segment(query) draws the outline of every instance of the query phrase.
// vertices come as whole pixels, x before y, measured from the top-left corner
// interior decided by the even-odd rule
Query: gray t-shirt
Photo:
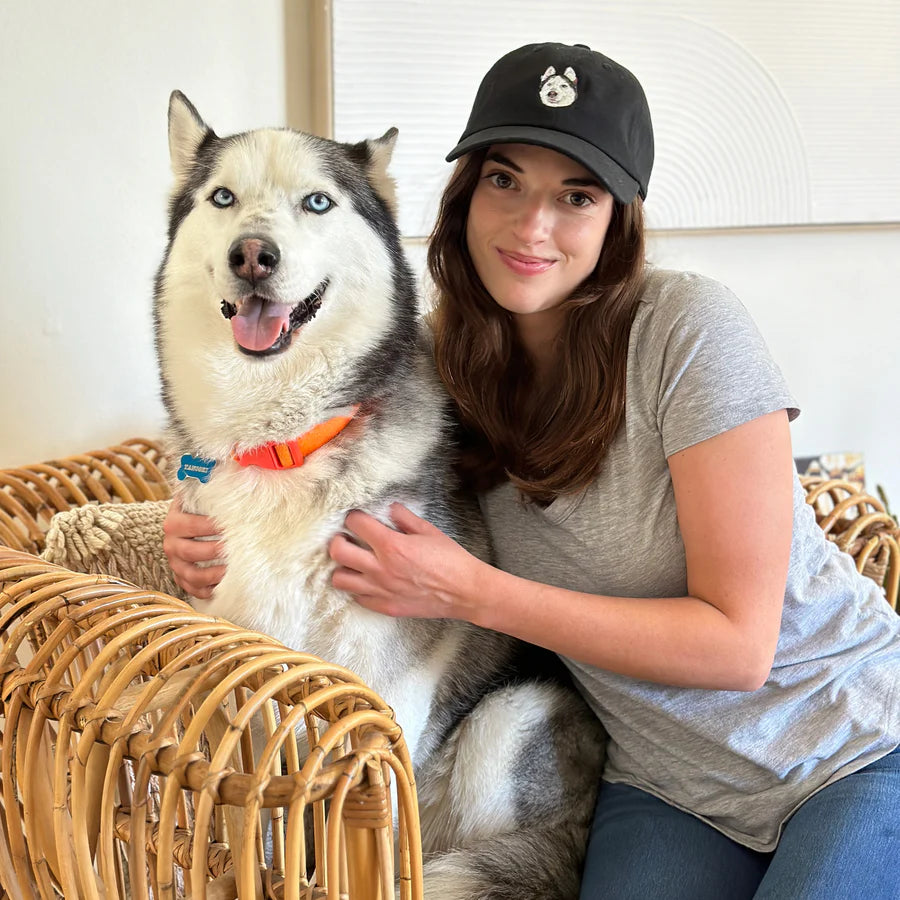
[[[704,820],[742,844],[762,852],[774,849],[785,819],[815,791],[881,757],[900,743],[900,700],[896,687],[900,665],[900,617],[891,610],[874,582],[858,574],[851,558],[825,539],[795,477],[793,537],[780,636],[772,671],[765,685],[755,692],[691,689],[661,685],[616,674],[572,660],[565,661],[611,737],[604,780],[635,785]],[[481,497],[500,568],[531,580],[584,592],[623,597],[685,596],[687,591],[685,558],[667,462],[668,455],[767,413],[785,408],[792,419],[799,413],[781,375],[746,310],[726,288],[699,275],[652,270],[629,337],[625,419],[596,480],[579,495],[561,497],[545,508],[523,502],[510,484],[503,484]]]

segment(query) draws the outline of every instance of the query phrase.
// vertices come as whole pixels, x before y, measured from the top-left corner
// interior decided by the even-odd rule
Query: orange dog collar
[[[243,453],[234,455],[233,459],[243,467],[254,466],[275,470],[295,468],[303,465],[307,456],[330,441],[350,423],[360,408],[356,405],[349,416],[337,416],[317,425],[307,432],[295,439],[284,443],[270,442]]]

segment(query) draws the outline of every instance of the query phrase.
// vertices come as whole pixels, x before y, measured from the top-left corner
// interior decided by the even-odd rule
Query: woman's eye
[[[302,207],[308,211],[317,214],[323,214],[332,208],[334,203],[330,197],[324,193],[320,192],[316,192],[305,197],[302,201]]]
[[[590,196],[582,192],[574,192],[568,195],[568,202],[575,207],[584,207],[588,206],[594,202]]]
[[[497,187],[502,189],[506,189],[513,186],[513,179],[507,172],[497,172],[488,176],[489,180]]]
[[[211,202],[216,206],[220,208],[226,208],[231,206],[236,202],[236,198],[231,191],[223,187],[219,187],[214,191],[210,197]]]

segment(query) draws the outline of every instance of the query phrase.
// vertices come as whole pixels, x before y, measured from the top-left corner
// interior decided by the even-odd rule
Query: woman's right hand
[[[163,525],[163,548],[178,585],[193,597],[209,600],[213,589],[223,578],[226,570],[225,565],[197,565],[224,558],[224,544],[217,535],[214,521],[210,517],[186,513],[181,508],[180,500],[176,497],[171,503]]]

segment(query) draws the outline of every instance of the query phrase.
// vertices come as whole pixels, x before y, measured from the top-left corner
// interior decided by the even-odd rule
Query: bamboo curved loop
[[[806,494],[807,503],[812,507],[818,523],[826,534],[840,549],[853,557],[858,571],[869,577],[881,587],[890,606],[897,611],[900,591],[900,527],[887,511],[881,501],[865,492],[855,483],[841,479],[825,480],[813,477],[801,478]]]
[[[164,473],[168,465],[160,443],[140,438],[136,438],[112,447],[38,464],[9,469],[0,473],[0,544],[37,554],[43,546],[42,537],[53,514],[92,502],[156,500],[168,497],[169,491]]]
[[[401,897],[421,897],[421,865],[408,875],[408,846],[420,842],[412,769],[399,726],[382,700],[349,671],[192,609],[180,600],[104,576],[75,574],[17,550],[0,548],[0,695],[5,731],[0,758],[3,803],[0,836],[0,883],[8,896],[52,898],[173,897],[354,897],[386,900],[394,895],[393,820],[389,784],[395,781],[399,805]],[[314,808],[315,847],[305,848],[304,810]]]

